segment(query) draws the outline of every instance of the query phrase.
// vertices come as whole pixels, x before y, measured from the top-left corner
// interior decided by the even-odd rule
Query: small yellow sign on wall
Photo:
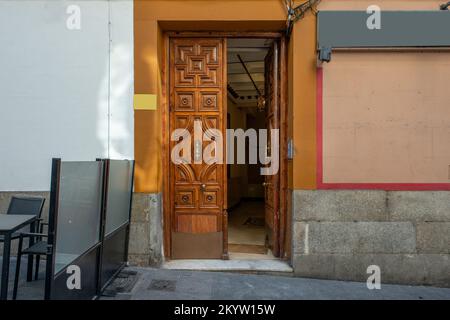
[[[156,110],[157,108],[157,95],[155,94],[135,94],[134,97],[134,109],[137,110]]]

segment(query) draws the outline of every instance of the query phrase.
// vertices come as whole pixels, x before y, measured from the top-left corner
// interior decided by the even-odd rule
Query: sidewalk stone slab
[[[134,300],[145,299],[157,300],[162,299],[186,299],[190,300],[207,299],[219,300],[223,299],[236,300],[241,300],[245,299],[256,300],[272,299],[276,300],[307,299],[335,299],[339,300],[354,299],[450,299],[450,289],[440,288],[391,285],[382,284],[381,290],[368,290],[365,282],[352,282],[310,279],[267,275],[259,275],[219,272],[185,271],[145,268],[129,268],[138,271],[140,278],[138,283],[130,294],[118,294],[114,299],[130,299]],[[153,290],[148,290],[149,285],[155,280],[176,281],[175,291]]]

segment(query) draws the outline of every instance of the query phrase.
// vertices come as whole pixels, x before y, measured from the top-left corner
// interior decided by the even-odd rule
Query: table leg
[[[4,241],[2,269],[1,284],[0,300],[7,300],[8,288],[9,275],[10,255],[11,233],[10,235],[9,233],[4,235]]]
[[[27,269],[27,282],[29,282],[33,280],[33,263],[34,257],[31,253],[29,256],[28,254]],[[35,227],[35,222],[34,222],[30,224],[30,231],[31,233],[35,233],[36,232]],[[30,237],[29,240],[29,247],[31,247],[34,243],[34,237]]]

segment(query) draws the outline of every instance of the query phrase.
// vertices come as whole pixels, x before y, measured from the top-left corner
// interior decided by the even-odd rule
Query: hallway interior
[[[256,199],[254,200],[244,200],[229,211],[228,230],[228,250],[230,255],[230,259],[270,259],[274,258],[266,246],[266,232],[264,218],[264,199]]]

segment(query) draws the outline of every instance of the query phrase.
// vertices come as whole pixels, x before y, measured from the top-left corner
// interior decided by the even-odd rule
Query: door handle
[[[267,187],[268,186],[272,184],[268,182],[263,182],[262,185],[263,187]]]
[[[202,184],[200,187],[201,192],[202,191],[205,191],[206,189],[206,184]]]

